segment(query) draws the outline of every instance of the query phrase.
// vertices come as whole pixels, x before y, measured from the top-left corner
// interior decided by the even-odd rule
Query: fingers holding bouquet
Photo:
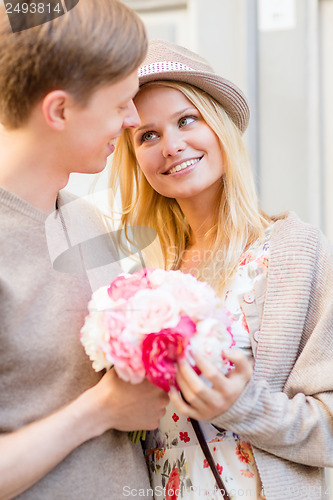
[[[253,364],[240,350],[234,349],[223,350],[223,357],[226,362],[230,363],[231,368],[227,373],[223,373],[208,357],[198,354],[193,356],[196,366],[195,371],[189,361],[180,361],[176,379],[180,392],[175,387],[171,388],[169,395],[171,400],[180,412],[194,419],[208,421],[223,413],[229,409],[242,393],[245,387],[251,378],[253,373]],[[200,375],[196,372],[200,371]]]

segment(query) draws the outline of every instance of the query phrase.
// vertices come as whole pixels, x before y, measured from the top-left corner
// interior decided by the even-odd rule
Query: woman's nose
[[[162,142],[162,148],[163,156],[166,158],[171,156],[175,156],[176,154],[181,152],[185,149],[186,145],[181,135],[178,131],[169,131],[164,134]]]

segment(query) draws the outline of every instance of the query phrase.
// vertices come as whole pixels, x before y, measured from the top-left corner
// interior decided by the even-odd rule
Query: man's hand
[[[149,430],[157,428],[160,420],[165,414],[165,408],[169,402],[169,395],[146,380],[139,384],[132,384],[124,381],[118,377],[114,369],[110,369],[95,387],[90,390],[98,399],[96,408],[100,409],[96,414],[97,420],[102,427],[102,431],[112,428],[123,431],[144,430]]]

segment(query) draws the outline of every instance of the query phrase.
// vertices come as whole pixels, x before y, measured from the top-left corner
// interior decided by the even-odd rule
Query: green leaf
[[[167,459],[164,463],[163,469],[163,473],[166,473],[168,469],[169,464],[169,460]]]

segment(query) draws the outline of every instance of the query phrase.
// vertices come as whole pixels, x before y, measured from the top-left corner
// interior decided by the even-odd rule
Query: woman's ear
[[[68,92],[61,90],[55,90],[48,93],[44,98],[42,104],[42,110],[44,118],[46,122],[49,126],[55,130],[61,131],[64,129],[66,122],[66,108],[69,104],[70,96]]]

